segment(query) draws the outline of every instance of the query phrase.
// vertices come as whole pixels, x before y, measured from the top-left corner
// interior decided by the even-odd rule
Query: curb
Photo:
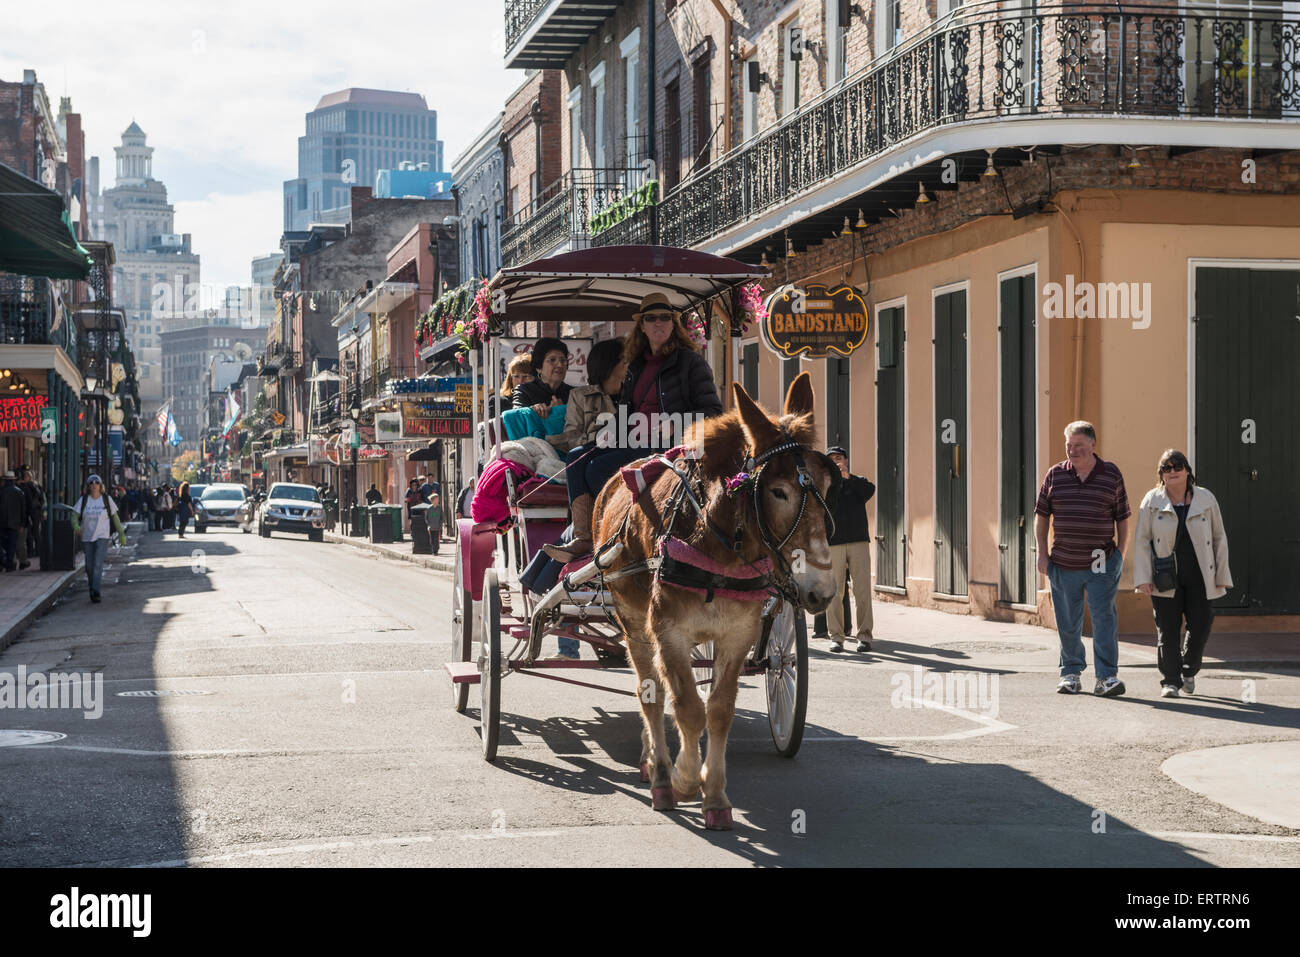
[[[449,557],[417,555],[395,551],[369,542],[364,539],[341,535],[337,533],[326,531],[324,537],[325,542],[347,545],[362,551],[375,555],[406,562],[433,570],[454,573],[454,559]]]
[[[75,569],[55,573],[57,577],[45,594],[30,602],[21,610],[17,618],[0,636],[0,651],[5,650],[16,641],[31,623],[51,608],[71,585],[81,569]]]

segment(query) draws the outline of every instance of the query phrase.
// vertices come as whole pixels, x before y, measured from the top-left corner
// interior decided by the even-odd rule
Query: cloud
[[[52,29],[49,16],[6,17],[0,36],[0,79],[19,80],[25,67],[35,69],[54,106],[66,94],[83,119],[88,154],[101,157],[101,186],[113,185],[114,147],[133,118],[147,132],[154,154],[154,175],[165,183],[177,208],[176,231],[193,233],[194,248],[202,255],[204,281],[248,282],[248,260],[277,248],[282,225],[281,182],[296,175],[298,137],[304,133],[304,118],[323,94],[353,85],[419,93],[436,112],[448,165],[492,122],[525,74],[502,67],[503,5],[437,0],[398,7],[370,7],[351,0],[283,3],[247,0],[218,3],[208,0],[69,0],[58,7],[58,17],[69,29]],[[218,203],[242,216],[242,225]]]

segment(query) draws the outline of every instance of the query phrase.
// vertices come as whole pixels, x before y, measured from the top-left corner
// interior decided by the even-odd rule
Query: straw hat
[[[677,315],[679,311],[674,308],[666,294],[657,292],[644,296],[640,304],[639,311],[633,314],[633,319],[640,320],[645,313],[652,312],[667,311]]]

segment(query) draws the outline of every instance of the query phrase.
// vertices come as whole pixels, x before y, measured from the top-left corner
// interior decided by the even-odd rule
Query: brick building
[[[1126,472],[1132,506],[1138,506],[1163,448],[1181,447],[1224,508],[1236,587],[1220,603],[1220,632],[1300,628],[1300,513],[1281,518],[1265,503],[1292,498],[1300,461],[1300,424],[1281,389],[1300,358],[1300,327],[1293,320],[1300,294],[1300,90],[1293,25],[1279,3],[1193,8],[1149,3],[1048,8],[908,0],[869,5],[825,0],[756,3],[709,0],[538,6],[508,0],[506,66],[558,69],[567,115],[561,138],[566,176],[611,157],[646,123],[660,194],[611,228],[594,232],[583,215],[592,205],[576,178],[569,183],[569,243],[656,241],[773,265],[773,285],[849,284],[863,296],[869,321],[866,343],[845,357],[785,359],[753,334],[711,350],[720,385],[736,377],[771,407],[800,368],[812,372],[826,440],[849,446],[854,470],[878,483],[870,511],[876,595],[961,613],[1051,623],[1050,590],[1037,570],[1032,496],[1045,469],[1063,457],[1061,428],[1075,417],[1091,419],[1100,431],[1099,453]],[[1121,628],[1150,631],[1150,603],[1121,586]],[[541,236],[557,218],[541,208],[515,229]],[[622,203],[627,189],[607,192],[595,205]],[[638,83],[625,82],[634,50]]]

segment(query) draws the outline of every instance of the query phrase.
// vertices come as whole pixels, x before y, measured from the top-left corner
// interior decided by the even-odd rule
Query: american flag
[[[158,412],[156,418],[160,432],[160,440],[166,437],[168,419],[170,414],[169,409],[170,403],[166,403]]]

